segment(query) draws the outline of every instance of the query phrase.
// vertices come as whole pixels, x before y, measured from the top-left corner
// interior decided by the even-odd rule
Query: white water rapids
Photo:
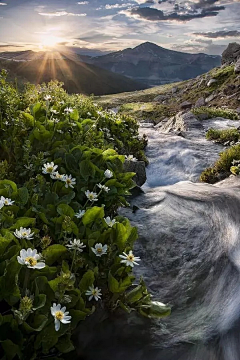
[[[213,119],[206,120],[199,125],[190,124],[183,137],[168,133],[162,133],[148,124],[141,124],[141,134],[145,133],[149,139],[146,154],[150,162],[147,168],[147,182],[143,187],[144,193],[133,199],[132,204],[140,208],[134,213],[129,209],[124,211],[124,215],[128,216],[134,226],[138,226],[139,238],[135,248],[136,255],[142,258],[141,264],[136,270],[136,275],[143,275],[146,282],[155,299],[170,304],[172,308],[172,314],[167,318],[160,321],[150,321],[140,317],[119,315],[110,320],[104,320],[97,326],[90,322],[91,336],[84,340],[79,335],[81,346],[87,350],[84,359],[91,360],[97,355],[98,360],[176,360],[240,360],[240,354],[240,196],[240,181],[236,178],[230,178],[215,185],[203,184],[198,182],[201,171],[215,162],[223,146],[205,140],[205,131],[211,127],[223,129],[240,126],[240,121]]]

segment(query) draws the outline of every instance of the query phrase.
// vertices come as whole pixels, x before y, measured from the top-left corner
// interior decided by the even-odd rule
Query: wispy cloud
[[[200,32],[192,33],[195,35],[204,37],[209,38],[226,38],[235,37],[240,38],[240,31],[236,30],[232,30],[226,31],[228,30],[221,30],[223,31],[209,32]]]
[[[54,17],[69,16],[84,17],[88,14],[84,13],[80,14],[76,13],[71,13],[64,11],[60,11],[58,12],[50,13],[40,12],[39,15],[49,17]]]
[[[78,5],[85,5],[89,4],[89,1],[80,1],[82,2],[77,2]]]
[[[6,3],[0,2],[0,6],[6,6],[8,4]]]
[[[109,10],[110,9],[118,9],[125,8],[133,5],[131,4],[133,3],[124,3],[122,4],[107,4],[105,5],[105,9]]]

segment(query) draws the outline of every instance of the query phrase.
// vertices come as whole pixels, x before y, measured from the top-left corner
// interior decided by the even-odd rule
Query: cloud
[[[40,12],[39,15],[49,17],[53,17],[70,16],[83,17],[87,15],[86,13],[80,14],[73,13],[69,13],[65,11],[58,11],[60,12],[50,13],[46,13]]]
[[[118,9],[127,7],[132,6],[132,3],[124,3],[126,4],[122,3],[124,4],[111,4],[113,5],[107,4],[105,5],[105,9],[109,10],[114,9]]]
[[[89,4],[89,1],[80,1],[82,2],[77,2],[78,5],[85,5]]]
[[[218,11],[221,10],[225,9],[225,7],[221,6],[217,7],[213,7],[205,9],[201,9],[203,10],[197,12],[193,11],[187,12],[186,13],[180,12],[181,13],[173,12],[168,14],[164,14],[164,12],[155,8],[146,7],[140,8],[142,7],[134,8],[120,12],[121,13],[126,15],[126,16],[138,18],[150,21],[160,21],[173,20],[181,22],[189,21],[193,19],[209,17],[218,15]]]
[[[8,4],[6,3],[0,2],[0,6],[6,6]]]
[[[214,44],[210,43],[212,44],[205,44],[207,45],[201,44],[173,44],[171,47],[172,50],[190,53],[204,53],[210,55],[221,55],[225,49],[226,49],[227,45],[219,44]]]
[[[240,37],[240,31],[236,30],[232,30],[226,31],[228,30],[221,30],[223,31],[209,32],[200,32],[192,33],[195,35],[204,37],[209,38],[223,38],[236,37]]]

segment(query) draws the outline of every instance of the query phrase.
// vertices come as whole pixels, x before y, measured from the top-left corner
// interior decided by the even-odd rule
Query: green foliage
[[[191,111],[197,116],[198,116],[202,114],[207,114],[209,120],[210,117],[211,118],[219,117],[226,118],[233,120],[238,120],[238,113],[230,109],[226,109],[210,107],[198,107],[200,108],[195,108]]]
[[[234,159],[235,161],[240,160],[240,146],[239,144],[231,147],[221,153],[219,158],[215,163],[212,168],[209,168],[203,171],[201,175],[200,180],[205,182],[214,183],[220,180],[225,178],[231,174],[231,169]]]
[[[214,140],[220,143],[232,142],[236,142],[239,140],[240,136],[240,132],[236,129],[216,130],[218,129],[209,129],[206,134],[206,138],[209,140]]]
[[[127,205],[126,196],[134,185],[132,178],[135,173],[127,173],[123,171],[124,155],[134,150],[133,155],[142,150],[141,141],[137,138],[138,126],[134,120],[100,111],[87,97],[67,95],[58,83],[51,83],[40,87],[28,86],[24,93],[19,93],[5,81],[5,74],[2,73],[0,80],[2,86],[0,96],[0,158],[2,166],[0,166],[0,299],[3,312],[0,316],[0,347],[5,354],[4,359],[39,359],[43,357],[58,358],[73,350],[72,333],[79,323],[92,314],[97,306],[105,307],[110,312],[120,306],[128,312],[134,310],[148,317],[162,317],[169,313],[169,308],[152,302],[142,279],[139,285],[133,285],[134,278],[131,267],[121,262],[121,254],[130,252],[137,238],[137,230],[131,226],[129,220],[117,215],[117,207]],[[54,304],[65,307],[71,318],[65,323],[60,323],[65,310],[55,310]]]

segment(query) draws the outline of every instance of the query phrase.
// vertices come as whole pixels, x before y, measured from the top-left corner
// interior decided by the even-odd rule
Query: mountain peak
[[[163,49],[163,48],[151,42],[147,42],[149,41],[145,42],[135,47],[134,49],[140,49],[144,50],[149,49]]]

